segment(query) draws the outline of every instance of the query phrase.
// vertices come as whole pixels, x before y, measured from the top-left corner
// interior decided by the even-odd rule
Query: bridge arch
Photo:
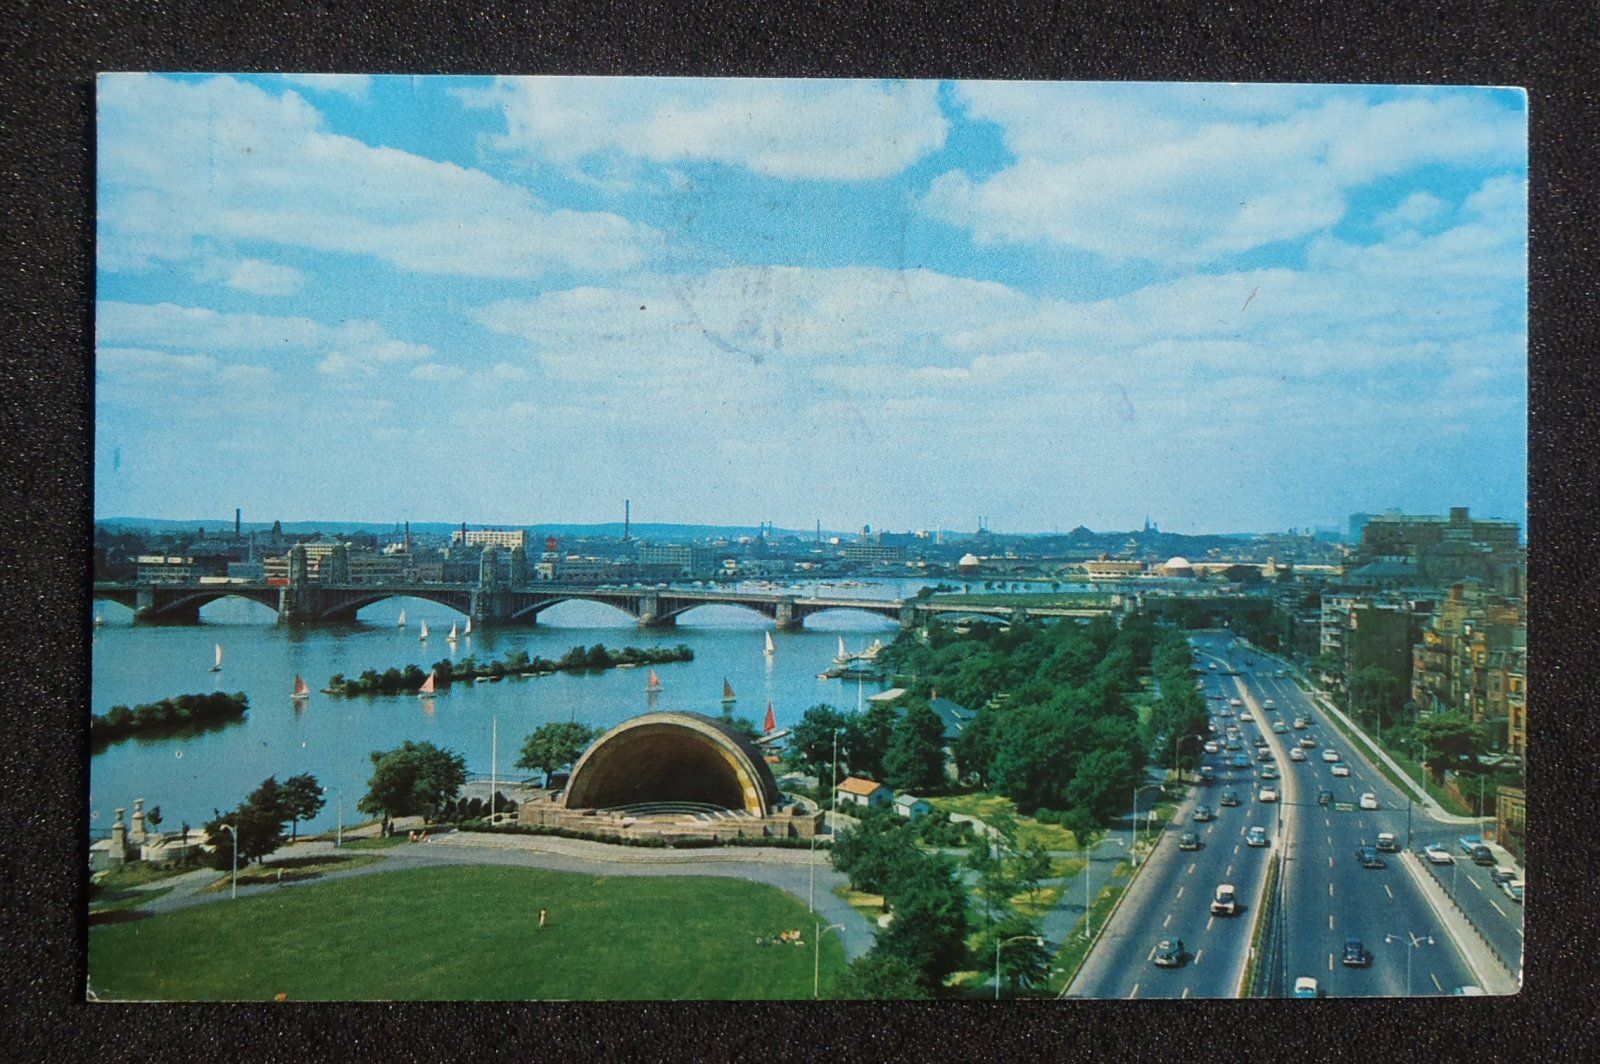
[[[872,604],[852,605],[836,604],[806,609],[802,603],[797,602],[795,612],[797,619],[806,619],[836,612],[865,613],[898,624],[899,620],[899,605],[883,606]]]
[[[640,615],[615,597],[597,595],[569,594],[555,594],[521,606],[511,612],[510,619],[514,621],[538,617],[547,610],[571,602],[597,603],[615,610],[631,620],[637,621]]]
[[[776,619],[777,609],[776,604],[724,600],[689,601],[667,605],[671,600],[663,599],[663,607],[657,617],[663,621],[670,620],[674,621],[686,614],[703,607],[712,606],[729,607],[755,613],[769,621]]]
[[[158,597],[157,602],[148,612],[148,617],[155,618],[167,615],[180,615],[196,613],[206,605],[230,597],[241,598],[261,604],[276,612],[278,604],[278,588],[257,589],[228,587],[220,587],[214,591],[199,591],[168,598]]]
[[[326,620],[345,619],[354,620],[359,611],[377,603],[394,598],[407,598],[427,601],[455,611],[465,616],[470,615],[471,601],[470,592],[408,588],[403,590],[385,589],[375,589],[370,592],[350,591],[337,598],[334,603],[323,610],[322,617]]]

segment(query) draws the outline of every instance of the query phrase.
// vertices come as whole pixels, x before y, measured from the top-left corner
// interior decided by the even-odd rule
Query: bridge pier
[[[322,622],[325,618],[325,596],[321,588],[314,585],[293,583],[280,589],[277,616],[277,624],[298,624]]]
[[[797,631],[803,628],[803,619],[796,615],[795,602],[791,599],[778,601],[775,606],[774,620],[777,628],[784,631]]]

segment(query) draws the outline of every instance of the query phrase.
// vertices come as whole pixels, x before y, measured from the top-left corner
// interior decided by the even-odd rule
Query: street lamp
[[[1019,935],[996,941],[995,954],[995,1000],[1000,1000],[1001,980],[1000,966],[1001,956],[1001,950],[1004,945],[1020,941],[1030,941],[1039,946],[1044,946],[1044,939],[1037,935]]]
[[[820,998],[820,944],[822,936],[828,931],[844,929],[844,924],[832,924],[824,928],[820,925],[820,921],[816,921],[816,932],[814,936],[814,1000]]]
[[[237,875],[238,845],[237,830],[236,823],[222,825],[228,828],[232,841],[233,856],[232,861],[232,870],[230,880],[230,899],[237,899]]]
[[[1407,941],[1407,997],[1412,996],[1412,958],[1416,950],[1424,945],[1434,945],[1434,940],[1431,934],[1423,935],[1409,932],[1404,935],[1385,934],[1385,942],[1390,944],[1400,941]]]
[[[809,867],[808,911],[815,913],[815,858],[817,833],[813,830],[811,840],[811,851]],[[839,730],[836,726],[833,730],[833,749],[832,778],[833,794],[831,800],[834,819],[837,814],[837,743]],[[832,824],[830,819],[829,825],[831,833]]]

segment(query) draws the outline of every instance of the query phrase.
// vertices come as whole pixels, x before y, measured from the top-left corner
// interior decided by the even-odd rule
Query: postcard
[[[94,527],[86,996],[92,1001],[1408,998],[1516,994],[1522,974],[1527,680],[1527,98],[1519,89],[1428,86],[117,73],[97,83]]]

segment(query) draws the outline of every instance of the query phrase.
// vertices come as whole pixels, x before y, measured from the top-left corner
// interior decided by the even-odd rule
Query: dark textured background
[[[1122,3],[1104,9],[995,0],[968,5],[752,4],[453,6],[415,4],[13,3],[0,10],[0,138],[5,156],[0,428],[0,582],[8,680],[0,707],[0,995],[0,1059],[147,1057],[210,1054],[226,1058],[434,1060],[495,1051],[516,1057],[958,1059],[1099,1052],[1124,1057],[1479,1059],[1595,1059],[1600,1012],[1597,973],[1596,692],[1596,332],[1597,22],[1594,3],[1232,6],[1201,10]],[[84,971],[82,820],[85,808],[91,367],[93,74],[102,70],[244,70],[954,77],[1499,84],[1529,89],[1532,149],[1531,382],[1533,643],[1532,889],[1525,992],[1518,998],[1479,1001],[1268,1003],[1072,1003],[729,1006],[725,1004],[237,1006],[90,1006],[81,1002]]]

